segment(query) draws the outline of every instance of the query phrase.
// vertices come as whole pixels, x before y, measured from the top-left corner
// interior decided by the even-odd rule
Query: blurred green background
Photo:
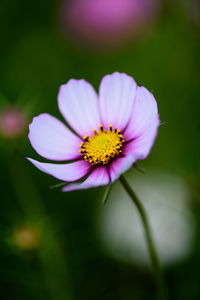
[[[149,268],[133,262],[123,261],[107,250],[100,236],[98,227],[101,210],[106,210],[101,201],[105,188],[67,193],[61,193],[60,188],[52,189],[48,187],[59,183],[56,179],[44,174],[31,165],[25,158],[27,156],[40,159],[31,147],[28,138],[28,124],[35,115],[46,111],[62,120],[57,107],[57,95],[59,86],[72,78],[83,78],[89,81],[97,90],[102,76],[116,71],[124,72],[134,77],[138,84],[146,87],[153,92],[158,103],[160,117],[163,124],[160,128],[158,137],[149,157],[139,163],[146,171],[147,175],[141,175],[134,169],[129,171],[130,184],[135,185],[131,174],[147,181],[150,172],[162,172],[182,179],[188,191],[187,201],[195,224],[194,238],[190,250],[184,258],[164,267],[164,274],[166,279],[169,299],[200,299],[200,226],[200,200],[199,196],[200,150],[199,132],[200,128],[200,26],[191,12],[200,8],[190,9],[190,5],[195,5],[195,1],[188,0],[189,6],[183,1],[159,1],[160,8],[153,23],[140,33],[136,38],[132,37],[122,45],[99,51],[91,46],[72,39],[70,34],[64,35],[60,27],[59,14],[61,2],[52,0],[18,1],[9,1],[1,0],[0,9],[0,30],[1,36],[0,59],[0,110],[13,106],[23,111],[27,119],[25,132],[17,139],[0,138],[1,188],[0,215],[0,299],[34,299],[88,299],[113,299],[118,300],[141,299],[156,299],[155,283]],[[179,235],[173,242],[179,244]],[[170,240],[170,232],[165,238]]]

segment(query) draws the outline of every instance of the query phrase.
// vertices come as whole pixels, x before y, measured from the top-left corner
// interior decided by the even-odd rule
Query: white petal
[[[61,161],[62,160],[73,160],[82,156],[79,152],[79,144],[81,143],[81,139],[74,134],[61,122],[57,119],[50,115],[45,113],[35,117],[29,127],[29,136],[28,136],[32,146],[38,154],[48,159],[53,160]]]
[[[84,160],[82,160],[67,164],[58,164],[46,163],[42,163],[30,158],[27,158],[30,162],[34,164],[37,168],[43,172],[53,176],[58,179],[60,180],[69,182],[78,180],[87,175],[91,168],[91,167],[90,163],[89,163]]]
[[[152,93],[149,92],[146,88],[142,87],[137,87],[135,100],[134,101],[131,117],[131,118],[127,127],[124,133],[123,134],[124,136],[126,141],[135,138],[137,138],[142,135],[152,126],[155,121],[156,123],[158,118],[159,118],[158,114],[158,110],[156,101]]]
[[[90,135],[93,133],[93,129],[99,127],[100,121],[98,106],[98,98],[96,92],[90,84],[84,80],[77,80],[71,79],[68,83],[61,86],[59,91],[58,98],[58,102],[59,108],[63,116],[72,128],[82,137],[86,135]]]
[[[128,170],[133,164],[137,159],[134,155],[126,155],[128,156],[120,157],[118,158],[111,163],[110,167],[109,172],[111,179],[112,183],[113,182],[119,178],[121,174],[122,174]]]
[[[106,75],[102,80],[100,87],[100,108],[101,118],[104,126],[107,128],[110,123],[114,128],[115,126],[122,131],[127,125],[131,115],[132,109],[133,104],[136,91],[136,83],[133,78],[123,73],[116,72],[111,75]]]
[[[66,191],[70,191],[82,189],[92,188],[109,184],[109,177],[108,173],[107,168],[102,166],[103,167],[98,167],[92,171],[92,172],[84,182],[80,183],[74,183],[66,185],[63,189],[64,193]]]
[[[128,155],[131,154],[137,157],[138,161],[139,160],[145,159],[148,155],[153,145],[157,135],[159,126],[160,125],[160,121],[158,117],[157,116],[150,128],[147,130],[141,135],[135,139],[126,144],[122,152]]]

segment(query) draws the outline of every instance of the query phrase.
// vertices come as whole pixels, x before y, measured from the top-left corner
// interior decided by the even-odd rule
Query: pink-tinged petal
[[[61,112],[63,116],[72,128],[82,137],[86,135],[91,135],[94,128],[98,128],[100,123],[100,118],[98,108],[98,98],[96,92],[90,84],[84,80],[78,80],[70,79],[67,84],[61,85],[58,96],[58,105]]]
[[[27,158],[30,162],[34,164],[37,168],[43,172],[53,176],[58,179],[64,181],[68,182],[75,181],[80,179],[89,173],[91,167],[90,163],[89,163],[84,160],[82,160],[67,164],[58,164],[46,163],[42,163],[30,158]]]
[[[114,128],[115,126],[122,131],[127,125],[131,115],[134,100],[136,92],[136,83],[133,78],[123,73],[116,72],[110,75],[106,75],[102,80],[100,86],[100,108],[101,118],[104,126],[107,127],[110,123]]]
[[[93,188],[109,184],[109,177],[108,172],[106,167],[100,166],[102,167],[98,167],[92,171],[92,172],[84,182],[80,183],[75,183],[66,185],[66,186],[61,190],[65,192],[67,191],[71,191],[81,189]]]
[[[53,160],[59,161],[66,160],[73,160],[81,157],[81,154],[79,152],[79,144],[81,143],[81,139],[71,132],[62,122],[50,115],[45,113],[35,117],[29,127],[29,136],[28,136],[32,146],[38,154],[48,159]]]
[[[160,121],[158,117],[156,116],[155,121],[154,119],[153,123],[149,129],[144,132],[144,133],[134,140],[131,141],[124,146],[123,152],[125,155],[129,155],[131,154],[137,157],[138,161],[139,160],[145,159],[148,155],[153,145],[158,132],[159,124],[160,126]]]
[[[144,87],[137,87],[136,93],[136,97],[134,101],[133,107],[131,115],[131,118],[127,127],[124,133],[123,134],[126,141],[140,136],[144,134],[146,130],[147,130],[152,126],[155,121],[156,117],[158,120],[158,110],[156,101],[152,93],[151,93]]]
[[[126,171],[136,162],[137,158],[136,156],[132,155],[126,155],[128,156],[120,157],[118,158],[111,163],[109,170],[110,177],[112,182],[113,182],[119,178],[121,174],[122,174]]]

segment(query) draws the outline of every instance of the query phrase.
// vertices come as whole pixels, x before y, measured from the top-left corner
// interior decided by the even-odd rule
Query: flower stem
[[[127,181],[123,175],[121,175],[119,179],[126,191],[129,195],[136,206],[140,215],[144,228],[145,235],[151,261],[152,265],[153,272],[155,277],[159,292],[158,295],[158,299],[166,299],[166,294],[164,284],[163,276],[159,259],[152,237],[148,219],[146,212],[141,202]]]
[[[111,184],[107,186],[105,192],[102,202],[104,205],[106,204],[111,192],[112,186]]]

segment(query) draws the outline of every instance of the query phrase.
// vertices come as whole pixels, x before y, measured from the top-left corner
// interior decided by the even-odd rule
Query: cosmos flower
[[[70,33],[72,38],[86,43],[84,45],[96,46],[96,49],[117,46],[127,40],[132,36],[136,36],[143,32],[145,28],[149,28],[155,19],[158,13],[161,1],[155,0],[76,0],[68,1],[64,0],[61,5],[60,12],[60,16],[61,26],[63,33],[68,32]]]
[[[61,86],[58,95],[58,104],[60,112],[73,131],[64,125],[61,121],[46,113],[40,115],[34,118],[29,128],[29,139],[33,147],[37,153],[47,159],[57,161],[65,161],[65,163],[44,163],[28,158],[38,169],[57,178],[67,183],[63,188],[63,191],[69,191],[107,185],[115,181],[138,160],[145,159],[148,155],[155,140],[160,122],[155,97],[144,87],[138,87],[133,78],[123,73],[116,72],[110,75],[107,75],[102,79],[98,95],[90,84],[84,80],[78,80],[70,79],[68,83]]]
[[[1,137],[9,139],[16,139],[23,135],[25,133],[27,125],[27,116],[26,116],[24,111],[16,107],[9,106],[0,110],[0,137]]]

